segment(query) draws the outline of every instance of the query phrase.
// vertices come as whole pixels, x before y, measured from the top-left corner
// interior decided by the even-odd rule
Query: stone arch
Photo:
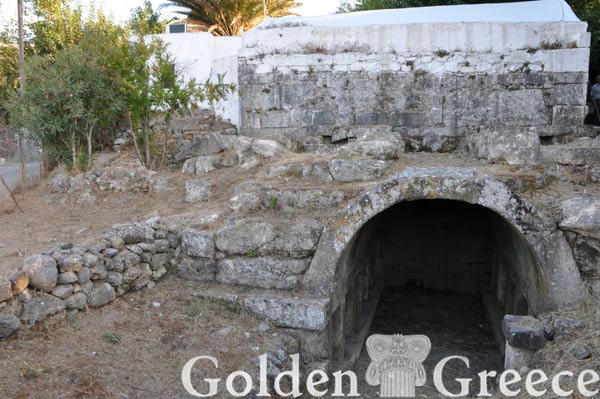
[[[340,211],[324,230],[316,253],[303,281],[303,287],[307,292],[329,298],[329,324],[339,323],[339,308],[344,305],[350,285],[349,278],[352,272],[347,261],[350,249],[360,233],[376,216],[398,204],[412,201],[442,199],[478,206],[496,216],[506,235],[527,257],[528,270],[523,270],[520,277],[527,286],[525,291],[528,313],[535,315],[562,307],[576,304],[584,300],[587,294],[567,241],[556,224],[506,185],[492,176],[480,174],[476,169],[464,168],[410,168],[385,180]]]

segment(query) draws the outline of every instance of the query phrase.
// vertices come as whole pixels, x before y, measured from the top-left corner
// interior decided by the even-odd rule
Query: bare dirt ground
[[[60,321],[53,326],[46,325],[7,341],[0,342],[0,398],[47,399],[145,398],[149,399],[190,398],[181,384],[181,370],[188,360],[201,355],[215,356],[219,361],[219,370],[206,363],[199,363],[191,380],[200,392],[208,387],[202,384],[202,378],[225,378],[230,373],[243,367],[246,361],[266,352],[276,338],[287,339],[273,328],[263,333],[258,331],[259,321],[226,306],[195,297],[196,284],[169,277],[160,282],[160,289],[145,289],[120,298],[108,306],[88,312],[73,322]]]

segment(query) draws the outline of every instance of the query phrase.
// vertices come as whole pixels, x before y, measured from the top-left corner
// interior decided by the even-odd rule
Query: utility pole
[[[24,54],[24,43],[23,20],[23,0],[18,0],[18,54],[19,68],[20,90],[20,94],[23,95],[25,88]],[[26,179],[26,166],[24,142],[25,138],[24,129],[20,128],[18,136],[19,136],[18,140],[20,161],[21,183],[21,188],[25,189]]]

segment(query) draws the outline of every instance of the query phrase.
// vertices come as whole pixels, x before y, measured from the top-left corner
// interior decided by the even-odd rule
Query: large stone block
[[[585,116],[587,112],[586,106],[568,106],[558,105],[553,107],[552,120],[552,125],[568,126],[573,125],[582,125]]]
[[[153,241],[154,237],[154,230],[148,225],[144,223],[136,222],[128,222],[130,223],[125,223],[113,225],[109,231],[108,235],[116,235],[122,238],[125,244],[134,244],[142,242],[149,242]]]
[[[275,237],[275,232],[274,228],[270,223],[266,223],[246,220],[241,220],[233,223],[222,228],[217,232],[215,241],[217,249],[230,255],[245,255],[249,253],[259,253],[260,249],[272,241]]]
[[[297,209],[331,209],[340,205],[347,197],[345,192],[339,190],[331,191],[326,191],[319,189],[290,188],[290,189],[269,190],[264,193],[263,200],[263,206],[267,208],[272,208],[272,207],[286,211]],[[312,176],[314,169],[309,172]],[[327,169],[327,175],[330,176]],[[322,173],[315,172],[319,175]]]
[[[540,349],[545,345],[546,339],[544,333],[544,328],[542,322],[531,316],[524,316],[506,315],[502,321],[503,331],[508,344],[514,348],[518,348],[532,350],[536,350]]]
[[[187,147],[182,151],[176,155],[175,159],[178,161],[186,160],[190,158],[217,154],[227,149],[230,145],[226,137],[219,134],[209,133],[196,138],[192,141],[191,145]]]
[[[243,306],[250,312],[258,316],[269,320],[279,327],[286,327],[320,331],[325,329],[327,324],[328,305],[328,301],[324,299],[311,298],[285,295],[281,294],[255,294],[243,298]]]
[[[265,257],[259,257],[255,258],[239,258],[225,259],[219,262],[216,278],[219,282],[223,283],[243,285],[271,289],[290,289],[294,288],[298,285],[299,275],[307,269],[309,260],[303,259],[277,259]]]
[[[381,178],[384,174],[388,167],[388,163],[386,161],[378,160],[353,160],[335,159],[330,162],[329,166],[331,174],[334,180],[345,182],[362,181],[376,180]]]
[[[182,278],[194,281],[204,282],[215,281],[216,267],[214,259],[183,257],[184,256],[176,258],[175,263],[177,271],[177,275]]]
[[[589,165],[592,166],[600,165],[600,148],[594,147],[563,147],[556,150],[557,163],[562,165],[583,166]]]
[[[567,237],[573,253],[576,262],[579,269],[587,279],[600,278],[600,240],[589,237],[583,236],[577,233],[567,232]]]
[[[189,229],[183,231],[180,235],[181,250],[184,255],[191,257],[213,258],[215,254],[215,245],[212,233],[202,232],[197,230]]]
[[[575,232],[584,236],[593,238],[600,239],[600,196],[590,195],[584,195],[571,198],[561,203],[562,219],[559,224],[561,229]]]
[[[468,134],[465,140],[467,150],[474,155],[488,160],[494,162],[505,162],[510,165],[535,165],[541,163],[541,153],[539,136],[534,132],[527,129],[497,128],[482,128],[474,132]]]
[[[285,257],[300,258],[310,256],[315,252],[323,228],[322,224],[314,219],[304,219],[279,228],[275,239],[265,245],[264,252]]]
[[[587,84],[567,84],[563,85],[558,85],[553,88],[551,93],[552,99],[552,105],[582,106],[586,105],[587,88]]]

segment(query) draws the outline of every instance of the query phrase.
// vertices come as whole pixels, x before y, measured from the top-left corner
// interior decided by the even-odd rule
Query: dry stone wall
[[[29,257],[23,261],[22,270],[16,273],[8,279],[0,278],[0,338],[5,338],[21,328],[28,328],[49,318],[60,319],[67,317],[74,318],[78,312],[86,308],[103,306],[129,291],[152,286],[167,273],[173,253],[179,242],[179,236],[174,227],[166,227],[159,218],[153,218],[144,223],[133,222],[114,225],[104,236],[87,245],[76,245],[65,243]]]
[[[451,152],[465,150],[482,158],[514,164],[538,164],[541,158],[539,137],[552,136],[577,131],[584,119],[589,51],[589,38],[585,23],[550,22],[546,23],[453,23],[346,27],[272,26],[245,34],[239,60],[239,75],[241,106],[241,132],[252,136],[282,133],[298,137],[317,136],[328,142],[343,142],[355,140],[359,131],[365,127],[386,126],[403,137],[409,151]]]

